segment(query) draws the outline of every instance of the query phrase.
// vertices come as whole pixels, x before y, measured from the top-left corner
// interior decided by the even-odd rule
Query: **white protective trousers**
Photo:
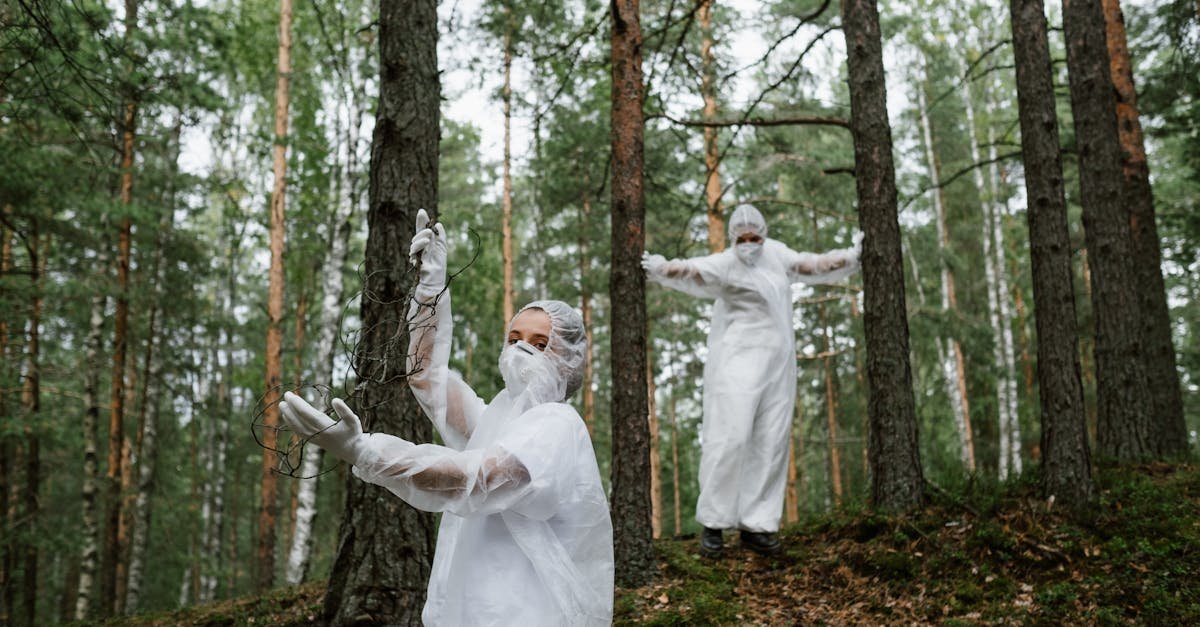
[[[765,239],[761,255],[751,264],[739,258],[733,249],[702,257],[648,264],[648,277],[664,286],[715,301],[704,374],[703,420],[701,434],[700,492],[695,519],[704,527],[765,532],[779,531],[786,483],[790,426],[795,401],[797,368],[792,311],[791,283],[833,283],[841,280],[858,270],[858,254],[851,248],[820,254],[795,252],[777,240]]]

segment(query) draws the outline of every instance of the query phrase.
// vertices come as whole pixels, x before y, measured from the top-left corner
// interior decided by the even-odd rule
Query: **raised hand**
[[[445,286],[448,248],[447,239],[443,226],[439,223],[430,228],[428,214],[423,208],[417,213],[415,234],[411,242],[409,253],[410,262],[415,265],[419,260],[421,265],[419,287],[423,295],[433,295],[441,292]]]

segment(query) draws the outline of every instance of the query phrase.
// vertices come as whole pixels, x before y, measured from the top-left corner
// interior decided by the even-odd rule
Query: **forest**
[[[279,398],[293,390],[323,409],[338,396],[359,410],[368,429],[433,443],[436,435],[405,385],[406,311],[418,274],[407,258],[417,210],[424,209],[447,231],[454,324],[450,366],[486,400],[505,388],[497,361],[512,313],[531,300],[559,299],[578,309],[588,334],[583,388],[570,401],[586,424],[613,513],[618,623],[673,613],[660,624],[933,623],[1007,620],[971,609],[1002,583],[1024,621],[1129,624],[1200,621],[1200,264],[1200,4],[1193,0],[959,0],[543,0],[538,2],[402,0],[4,0],[0,11],[0,625],[88,624],[302,590],[302,624],[420,624],[437,520],[358,478],[280,424]],[[863,231],[862,270],[843,284],[792,287],[797,378],[783,511],[786,565],[695,557],[705,365],[713,304],[645,281],[642,252],[683,259],[725,250],[728,212],[748,203],[763,212],[772,238],[804,252],[846,248]],[[933,616],[871,601],[865,614],[808,613],[744,603],[752,586],[824,608],[822,579],[865,587],[898,578],[892,599],[913,600],[934,546],[967,529],[939,515],[971,519],[971,551],[1031,557],[1026,576],[945,568],[979,582],[953,584]],[[1149,582],[1114,616],[1052,586],[1023,588],[1044,570],[1070,579],[1100,548]],[[878,537],[889,543],[878,555],[855,547]],[[1090,536],[1111,522],[1107,544]]]

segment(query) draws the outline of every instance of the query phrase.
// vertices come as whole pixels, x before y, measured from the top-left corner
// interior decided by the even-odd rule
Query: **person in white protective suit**
[[[357,416],[338,398],[332,404],[341,421],[335,422],[291,392],[281,404],[282,415],[295,431],[352,465],[355,476],[384,487],[418,509],[442,513],[423,620],[428,626],[499,625],[541,627],[610,625],[612,618],[614,562],[610,514],[589,435],[579,414],[566,402],[582,385],[586,334],[580,314],[561,301],[536,301],[522,308],[509,324],[506,345],[498,360],[506,388],[487,404],[448,366],[452,329],[449,291],[446,287],[447,240],[441,224],[429,228],[425,211],[420,211],[409,255],[421,261],[420,281],[409,311],[410,343],[409,383],[420,405],[437,429],[446,445],[418,444],[384,433],[364,434]]]
[[[722,554],[724,529],[740,529],[742,545],[764,555],[777,553],[781,546],[776,534],[779,528],[786,483],[790,427],[795,399],[797,369],[792,313],[791,283],[831,283],[841,281],[858,270],[862,233],[855,235],[855,247],[821,254],[795,252],[779,241],[767,238],[767,226],[761,213],[751,205],[740,205],[733,211],[728,227],[732,249],[696,258],[667,260],[660,255],[645,254],[642,264],[650,281],[697,297],[715,300],[705,365],[697,521],[702,525],[701,553],[712,558]]]

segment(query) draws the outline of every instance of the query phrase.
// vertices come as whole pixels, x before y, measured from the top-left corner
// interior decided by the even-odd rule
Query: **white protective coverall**
[[[409,313],[410,341],[410,387],[446,445],[415,444],[389,434],[373,433],[360,437],[350,453],[356,477],[385,487],[417,509],[442,513],[423,620],[427,626],[517,625],[521,627],[611,625],[614,569],[611,518],[589,435],[579,414],[566,401],[581,386],[586,335],[580,314],[560,301],[537,301],[524,307],[545,310],[553,327],[544,353],[523,342],[507,345],[499,360],[507,387],[487,404],[447,365],[452,335],[449,290],[444,290],[445,238],[439,224],[417,252],[423,260],[422,279]],[[333,404],[345,423],[352,414],[339,399]],[[322,439],[335,430],[327,426],[312,441],[333,451]],[[284,416],[293,423],[297,408],[285,407]],[[304,401],[290,394],[285,397],[290,406]],[[424,227],[419,216],[414,249]]]
[[[821,254],[795,252],[779,241],[767,238],[767,226],[760,212],[748,204],[735,208],[728,226],[731,245],[743,233],[755,233],[764,240],[757,244],[735,244],[722,252],[696,258],[668,260],[658,255],[646,255],[643,261],[649,279],[667,287],[702,298],[715,300],[705,363],[699,487],[696,520],[711,529],[740,529],[753,532],[775,532],[779,529],[786,484],[789,436],[795,397],[797,373],[791,283],[831,283],[843,280],[859,269],[860,234],[854,247]]]

